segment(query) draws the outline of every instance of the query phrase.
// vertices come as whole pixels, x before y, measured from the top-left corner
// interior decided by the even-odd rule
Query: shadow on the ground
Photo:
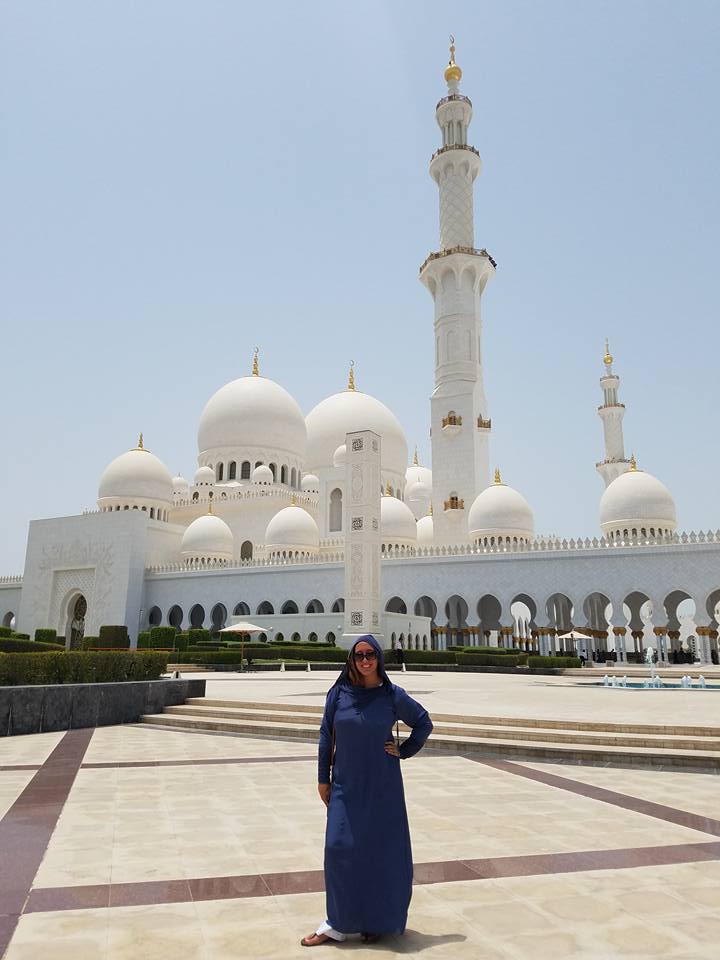
[[[436,935],[424,933],[407,928],[404,937],[400,938],[400,941],[408,945],[413,953],[426,949],[448,943],[458,943],[466,941],[466,936],[454,933]]]

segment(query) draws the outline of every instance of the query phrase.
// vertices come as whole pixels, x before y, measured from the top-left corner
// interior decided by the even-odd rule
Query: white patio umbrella
[[[246,621],[241,621],[222,629],[218,632],[225,634],[231,633],[250,634],[260,632],[270,632],[273,628],[258,626]],[[244,640],[241,635],[240,660],[240,666],[242,672],[242,665],[244,649]]]
[[[558,639],[569,639],[573,640],[586,639],[591,639],[590,635],[581,631],[573,630],[565,634],[560,635]]]

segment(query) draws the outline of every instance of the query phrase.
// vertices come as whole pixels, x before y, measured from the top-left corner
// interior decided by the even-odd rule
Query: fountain
[[[656,678],[655,663],[654,652],[652,647],[648,646],[646,650],[645,659],[646,664],[650,667],[650,678],[653,686]]]

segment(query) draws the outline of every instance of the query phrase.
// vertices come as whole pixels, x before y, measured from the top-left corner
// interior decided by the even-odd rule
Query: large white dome
[[[320,536],[317,524],[311,515],[304,509],[296,505],[292,505],[282,509],[272,517],[265,530],[265,543],[268,548],[288,547],[318,551]]]
[[[98,502],[110,499],[117,501],[125,499],[132,500],[144,500],[171,504],[173,496],[173,481],[170,473],[163,463],[154,455],[140,445],[138,447],[118,456],[104,470],[99,483]]]
[[[407,463],[407,445],[402,428],[394,414],[382,403],[370,395],[354,390],[347,390],[329,397],[319,403],[306,417],[307,433],[307,449],[306,460],[307,468],[314,472],[333,466],[334,455],[338,447],[345,443],[346,433],[362,430],[372,430],[381,436],[381,469],[404,477]]]
[[[432,490],[432,470],[415,462],[407,467],[405,474],[406,480],[406,489],[419,482],[422,483]]]
[[[470,538],[476,541],[483,541],[492,538],[504,540],[531,540],[534,536],[534,520],[531,508],[523,496],[513,488],[499,481],[499,474],[497,480],[481,492],[474,501],[470,509],[468,523]]]
[[[185,559],[212,560],[220,560],[227,561],[232,560],[234,552],[234,539],[230,527],[219,517],[212,514],[208,514],[199,517],[192,521],[183,534],[181,545],[181,554]]]
[[[227,447],[236,452],[251,448],[267,448],[288,453],[302,460],[305,454],[306,434],[305,421],[297,402],[283,387],[268,378],[252,375],[234,380],[220,388],[208,401],[201,415],[198,433],[198,447],[200,455],[207,451],[217,451]]]
[[[643,528],[649,536],[651,529],[674,532],[677,524],[675,503],[669,491],[662,482],[652,475],[644,471],[632,468],[611,482],[602,495],[600,503],[600,521],[603,534],[631,535],[634,528],[639,536]]]
[[[417,538],[417,527],[414,515],[410,509],[405,503],[393,496],[386,495],[381,498],[380,510],[381,528],[381,538],[383,543],[414,543]]]
[[[428,546],[432,545],[434,537],[433,523],[433,519],[432,515],[426,515],[417,521],[416,530],[417,528],[417,539],[418,545],[424,546]]]

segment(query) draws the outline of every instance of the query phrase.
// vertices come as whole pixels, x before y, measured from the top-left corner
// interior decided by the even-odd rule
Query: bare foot
[[[331,938],[324,934],[313,933],[313,934],[305,937],[300,941],[302,946],[311,947],[321,945],[329,941]]]

